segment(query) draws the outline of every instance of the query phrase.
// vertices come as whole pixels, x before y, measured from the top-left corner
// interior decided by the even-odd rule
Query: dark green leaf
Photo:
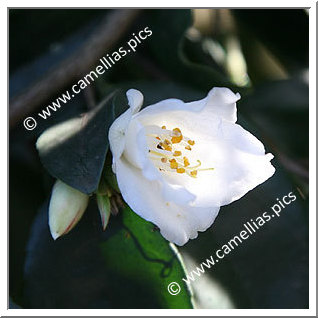
[[[252,219],[254,220],[264,212],[271,212],[271,207],[280,199],[291,191],[297,196],[296,200],[282,210],[280,217],[275,217],[262,226],[252,235],[238,246],[204,274],[199,277],[191,284],[194,290],[194,297],[203,308],[219,308],[223,305],[214,301],[223,297],[230,300],[235,308],[308,308],[308,201],[298,189],[298,184],[293,184],[288,178],[282,168],[274,158],[273,164],[277,170],[273,177],[250,192],[239,200],[221,208],[218,217],[212,226],[205,233],[200,233],[198,239],[191,241],[180,249],[181,254],[191,255],[194,266],[189,266],[185,256],[185,262],[189,272],[210,256],[215,257],[215,252],[241,231],[245,230],[244,224]],[[210,286],[209,294],[214,297],[206,298],[206,292],[201,286]],[[219,284],[222,288],[217,287]]]
[[[230,87],[234,86],[221,71],[208,65],[196,63],[189,60],[185,53],[184,46],[185,32],[192,24],[191,10],[151,10],[147,16],[149,27],[154,32],[148,43],[152,54],[156,60],[169,74],[169,76],[185,83],[206,90],[210,89],[214,86],[226,86]],[[165,24],[161,23],[165,20]]]
[[[243,98],[239,103],[238,108],[247,116],[250,121],[256,125],[262,134],[261,139],[269,144],[274,152],[283,153],[294,158],[299,159],[308,158],[309,148],[308,138],[309,118],[309,97],[308,84],[301,80],[297,79],[288,80],[267,82],[262,85],[257,86],[252,94]]]
[[[131,293],[141,293],[147,308],[156,301],[158,308],[192,308],[191,296],[187,286],[182,278],[186,276],[176,250],[163,238],[159,232],[155,230],[153,225],[139,217],[127,207],[123,210],[122,219],[122,228],[117,231],[115,235],[111,236],[107,241],[100,244],[107,268],[110,273],[111,283],[115,294],[121,294],[121,297],[126,298],[132,297]],[[177,295],[170,295],[167,289],[170,282],[177,282],[181,287],[181,292]],[[125,287],[118,285],[119,281],[125,283]]]
[[[116,217],[111,216],[107,229],[103,233],[99,214],[95,201],[91,200],[90,204],[82,219],[70,233],[54,241],[49,233],[47,212],[48,202],[43,206],[34,223],[28,244],[25,266],[25,292],[24,297],[27,308],[192,308],[191,295],[182,279],[185,275],[182,265],[175,249],[155,230],[153,225],[140,218],[128,208],[123,209]],[[167,287],[170,282],[178,282],[183,290],[177,295],[173,296],[168,293]]]
[[[37,146],[40,156],[41,161],[52,176],[75,188],[84,193],[89,194],[93,192],[97,189],[108,149],[108,130],[114,119],[112,104],[112,100],[113,94],[111,94],[98,106],[81,117],[72,119],[50,128],[43,133],[38,139]]]
[[[43,178],[40,173],[40,162],[33,170],[28,164],[30,160],[26,160],[27,155],[23,157],[19,154],[14,153],[13,147],[10,147],[10,163],[9,174],[10,178],[9,189],[9,201],[10,211],[9,224],[10,228],[9,235],[9,293],[15,303],[23,306],[22,302],[23,284],[23,270],[25,258],[25,251],[30,229],[38,207],[45,198],[45,194],[42,185]],[[23,162],[19,162],[16,158],[20,157]],[[24,154],[28,152],[23,148]]]

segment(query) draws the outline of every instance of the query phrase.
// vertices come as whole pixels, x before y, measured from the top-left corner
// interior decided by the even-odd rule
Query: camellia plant
[[[199,231],[204,231],[211,226],[219,212],[220,206],[226,205],[240,198],[273,175],[275,170],[271,164],[272,154],[266,154],[263,144],[255,137],[236,123],[237,117],[236,101],[240,99],[240,94],[234,94],[229,88],[213,88],[204,99],[188,103],[175,99],[167,99],[147,107],[140,111],[143,103],[143,94],[134,88],[127,91],[129,108],[114,121],[109,130],[109,139],[113,160],[112,168],[116,176],[118,187],[124,200],[136,214],[158,226],[163,237],[178,245],[183,245],[190,239],[196,238]],[[89,197],[58,179],[53,188],[49,209],[49,222],[51,233],[54,239],[69,232],[81,218],[87,206]],[[111,209],[110,199],[112,193],[109,186],[104,194],[97,191],[97,200],[104,230],[108,222]],[[38,148],[42,150],[53,130],[49,130],[40,137],[37,143]],[[67,127],[78,127],[74,123]]]

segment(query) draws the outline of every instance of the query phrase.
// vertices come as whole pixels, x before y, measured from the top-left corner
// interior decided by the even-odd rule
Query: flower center
[[[161,171],[165,171],[175,173],[186,174],[193,178],[197,178],[199,172],[201,171],[214,170],[214,168],[200,168],[201,164],[201,160],[196,160],[196,164],[192,165],[187,156],[195,146],[195,141],[184,136],[179,128],[175,128],[171,130],[167,130],[166,126],[162,126],[160,131],[154,129],[155,132],[147,134],[150,141],[148,150],[150,159],[154,162],[155,166]]]

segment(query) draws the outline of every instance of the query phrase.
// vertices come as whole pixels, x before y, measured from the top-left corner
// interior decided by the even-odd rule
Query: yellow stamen
[[[182,135],[178,136],[174,136],[171,138],[171,142],[174,144],[179,143],[182,141],[183,137]]]
[[[166,144],[167,143],[161,143],[161,147],[165,148],[163,149],[167,151],[172,151],[172,147],[171,146]]]
[[[182,141],[183,137],[180,129],[178,128],[174,128],[172,133],[173,135],[171,139],[171,141],[173,144],[178,143],[180,143]]]
[[[167,130],[161,134],[152,134],[146,135],[153,138],[152,139],[154,150],[149,149],[148,152],[153,155],[149,157],[158,163],[154,165],[160,170],[158,171],[163,171],[166,173],[171,173],[176,172],[180,174],[186,173],[190,177],[197,178],[198,174],[204,171],[213,170],[215,168],[201,168],[201,164],[200,160],[197,160],[197,164],[191,165],[189,160],[186,156],[182,156],[183,154],[182,150],[175,150],[181,147],[174,146],[174,144],[181,143],[180,146],[182,145],[185,149],[191,151],[193,146],[195,145],[195,141],[188,138],[184,138],[180,129],[175,127],[173,130]],[[162,126],[161,129],[166,129],[166,126]],[[160,141],[153,141],[155,139]]]
[[[197,175],[197,170],[194,170],[190,172],[190,173],[192,177],[196,177]]]
[[[196,169],[201,166],[201,161],[199,160],[197,160],[198,164],[194,166],[190,167],[187,168],[191,170],[192,170]]]
[[[170,168],[175,169],[179,168],[178,167],[178,163],[175,161],[170,160]]]
[[[148,152],[160,157],[166,156],[165,155],[165,154],[152,150],[149,150]]]
[[[183,168],[179,168],[176,170],[178,171],[176,172],[181,174],[185,172],[185,169]]]

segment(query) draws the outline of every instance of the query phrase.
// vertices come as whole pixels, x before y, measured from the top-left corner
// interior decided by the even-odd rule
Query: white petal
[[[133,211],[145,219],[157,225],[160,229],[162,235],[168,240],[178,245],[183,245],[190,239],[196,238],[199,231],[205,231],[213,222],[219,211],[219,207],[200,208],[178,205],[172,202],[165,201],[161,194],[161,187],[160,182],[149,180],[143,177],[141,170],[136,168],[123,159],[119,159],[117,163],[117,178],[118,184],[124,199]]]
[[[222,118],[228,121],[235,123],[237,119],[237,114],[236,103],[240,98],[240,94],[234,94],[229,88],[224,88],[214,87],[208,94],[206,98],[206,103],[203,109],[204,112],[209,113],[220,116]]]
[[[272,176],[275,170],[269,161],[274,157],[270,154],[265,155],[265,149],[261,142],[251,134],[236,124],[236,101],[241,97],[225,88],[214,88],[209,93],[207,97],[201,100],[189,103],[174,99],[165,100],[148,107],[137,113],[143,101],[143,96],[138,91],[132,90],[127,92],[130,107],[130,111],[126,119],[124,114],[118,119],[119,123],[113,124],[116,134],[110,132],[110,142],[116,166],[117,182],[125,200],[136,213],[157,225],[161,230],[162,235],[169,240],[179,245],[183,245],[190,238],[195,238],[198,231],[203,231],[212,224],[219,210],[219,206],[231,203],[244,195],[249,191]],[[188,175],[166,170],[159,171],[160,165],[154,163],[158,158],[149,158],[148,149],[156,149],[151,138],[155,138],[157,132],[152,133],[164,125],[169,129],[180,128],[184,137],[195,141],[192,151],[186,154],[193,167],[199,159],[202,164],[198,169],[198,178],[192,178]],[[161,156],[152,151],[154,156]],[[146,130],[150,127],[150,133]]]
[[[251,134],[238,125],[233,123],[236,119],[236,110],[235,101],[240,97],[225,89],[213,89],[205,100],[186,104],[178,100],[166,100],[143,110],[135,116],[144,125],[166,125],[168,129],[179,127],[183,135],[196,142],[192,152],[186,153],[192,164],[199,160],[203,163],[201,168],[214,168],[214,171],[199,171],[197,180],[186,175],[172,174],[165,176],[166,182],[171,185],[183,187],[196,196],[194,205],[198,207],[219,206],[228,204],[238,199],[273,175],[275,170],[269,161],[273,158],[271,154],[265,155],[264,145]],[[228,109],[222,113],[219,107],[221,103]],[[193,111],[186,111],[189,107]]]
[[[139,168],[142,168],[145,164],[145,153],[147,153],[147,148],[146,137],[144,133],[139,133],[143,130],[143,126],[137,119],[132,119],[129,124],[126,135],[126,142],[125,146],[124,155],[130,163]]]
[[[131,109],[133,114],[138,113],[143,103],[144,98],[142,93],[139,91],[135,89],[130,89],[126,92],[127,100],[128,98],[128,103]]]
[[[164,200],[172,201],[178,204],[186,204],[194,200],[195,196],[192,194],[182,186],[167,183],[160,171],[156,168],[154,166],[153,162],[149,159],[148,154],[148,147],[146,138],[147,132],[145,127],[135,118],[133,118],[130,123],[127,131],[126,138],[126,143],[125,147],[124,156],[129,163],[138,168],[142,170],[142,177],[143,177],[149,180],[157,180],[161,184],[162,188],[162,196],[166,199]]]
[[[133,116],[132,115],[129,108],[125,113],[115,120],[110,128],[109,135],[110,145],[113,156],[113,171],[117,174],[117,160],[123,155],[129,162],[131,164],[138,168],[142,169],[143,177],[152,180],[159,180],[162,186],[162,195],[168,200],[174,201],[179,204],[184,203],[188,203],[196,197],[183,187],[178,185],[171,185],[166,182],[159,171],[153,166],[153,164],[148,157],[148,150],[146,138],[146,133],[143,126],[139,121],[137,115]]]
[[[51,234],[54,239],[57,239],[58,237],[67,233],[75,226],[82,216],[85,211],[88,204],[89,196],[71,187],[59,180],[57,180],[53,188],[49,206],[49,223]]]
[[[163,100],[155,104],[145,107],[135,116],[141,119],[148,118],[148,116],[153,116],[155,117],[165,115],[163,116],[169,115],[170,110],[171,111],[196,111],[198,110],[194,107],[186,107],[186,102],[185,104],[182,100],[176,99],[171,99],[173,98],[169,99]],[[151,122],[147,124],[151,125]],[[188,103],[191,104],[193,103]],[[167,117],[166,120],[168,119]]]
[[[132,113],[131,109],[129,109],[121,115],[114,121],[109,130],[108,139],[109,137],[110,148],[112,152],[113,158],[115,160],[121,156],[124,150],[125,146],[125,141],[127,128],[130,122],[132,117]]]
[[[139,111],[142,105],[143,101],[143,97],[142,93],[135,89],[131,89],[126,92],[128,103],[130,108],[116,119],[111,126],[109,130],[109,135],[108,135],[110,143],[110,147],[113,155],[114,161],[121,156],[123,152],[125,147],[127,131],[128,127],[133,115]],[[115,163],[113,167],[115,171]]]
[[[212,171],[198,171],[199,176],[196,180],[188,182],[185,187],[188,191],[196,195],[196,199],[193,204],[202,207],[213,205],[226,205],[240,198],[260,184],[264,182],[274,174],[275,170],[269,161],[274,157],[270,154],[259,156],[240,151],[234,148],[223,148],[219,147],[211,161],[211,166],[215,169]]]
[[[202,207],[226,205],[244,196],[246,193],[265,181],[273,175],[275,170],[270,162],[273,157],[270,153],[265,155],[265,150],[262,144],[258,139],[238,125],[227,122],[222,122],[218,130],[212,124],[210,129],[203,122],[201,129],[205,129],[206,136],[199,136],[191,153],[190,162],[199,159],[202,163],[201,168],[214,168],[214,170],[202,171],[198,170],[198,178],[190,178],[186,175],[181,175],[172,174],[166,177],[168,183],[183,185],[188,191],[197,197],[192,205]]]
[[[240,93],[234,94],[229,88],[224,88],[214,87],[208,94],[205,98],[200,100],[187,103],[185,103],[181,100],[175,99],[167,99],[145,108],[137,116],[144,117],[153,116],[155,117],[164,115],[167,123],[171,117],[170,114],[178,112],[204,112],[206,118],[211,115],[218,116],[225,120],[235,123],[237,119],[237,114],[236,103],[240,98]],[[190,114],[187,116],[191,116]]]
[[[256,138],[256,137],[239,125],[226,122],[222,122],[221,128],[222,130],[222,137],[224,141],[229,143],[238,149],[245,152],[257,155],[265,155],[265,150],[264,146],[261,141]]]

